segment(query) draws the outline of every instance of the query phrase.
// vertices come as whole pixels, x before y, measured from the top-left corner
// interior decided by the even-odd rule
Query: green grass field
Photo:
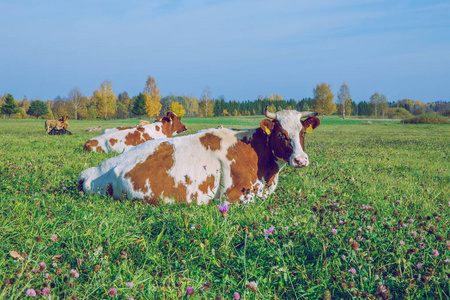
[[[77,176],[85,169],[96,165],[115,154],[86,153],[81,150],[85,142],[100,133],[85,133],[84,128],[100,125],[104,128],[136,124],[139,120],[95,121],[70,121],[71,136],[49,136],[44,132],[44,120],[0,120],[0,299],[33,298],[61,299],[238,299],[261,299],[448,299],[450,295],[450,125],[403,125],[395,121],[377,121],[325,119],[317,129],[306,137],[306,149],[312,165],[303,169],[283,168],[276,192],[267,199],[259,199],[253,204],[231,206],[226,217],[222,216],[214,202],[207,206],[184,205],[152,206],[138,202],[122,202],[93,195],[85,195],[77,190]],[[189,133],[222,124],[226,127],[241,128],[257,127],[263,118],[259,116],[200,119],[183,119]]]

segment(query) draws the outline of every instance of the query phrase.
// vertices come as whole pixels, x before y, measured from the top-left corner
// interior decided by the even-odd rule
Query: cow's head
[[[161,117],[157,116],[157,120],[163,123],[163,131],[166,135],[166,136],[170,137],[177,134],[187,130],[186,126],[181,122],[181,118],[174,113],[170,111],[168,111],[165,117]]]
[[[300,112],[292,110],[285,110],[274,113],[268,111],[266,106],[265,116],[273,120],[266,119],[261,121],[260,126],[263,131],[269,136],[269,144],[273,152],[276,157],[285,161],[292,167],[304,167],[309,165],[308,155],[305,153],[304,140],[304,136],[320,125],[320,120],[314,116],[318,114],[314,112]],[[302,118],[308,118],[302,122]]]
[[[59,121],[63,122],[67,121],[68,117],[67,115],[64,115],[60,117]]]

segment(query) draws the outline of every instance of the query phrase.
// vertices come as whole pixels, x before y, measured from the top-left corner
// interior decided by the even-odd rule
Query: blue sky
[[[375,92],[385,95],[389,101],[407,98],[426,102],[442,100],[450,102],[450,1],[427,1],[330,0],[326,1],[282,0],[243,0],[143,1],[139,0],[119,1],[1,0],[0,39],[0,94],[11,93],[17,101],[23,98],[47,100],[60,96],[65,97],[73,87],[78,86],[85,95],[91,95],[104,80],[111,80],[116,95],[126,90],[131,97],[142,91],[148,76],[154,77],[163,97],[170,94],[200,96],[208,85],[214,99],[224,95],[226,100],[254,100],[260,95],[280,94],[284,99],[300,99],[313,96],[313,87],[322,82],[330,84],[335,95],[345,80],[355,101],[367,100]]]

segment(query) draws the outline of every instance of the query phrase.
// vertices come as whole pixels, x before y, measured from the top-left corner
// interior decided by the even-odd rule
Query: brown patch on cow
[[[106,196],[111,196],[112,198],[113,194],[113,189],[112,184],[107,184],[106,187],[107,187],[106,192]]]
[[[134,190],[144,193],[148,193],[149,191],[148,187],[150,186],[152,192],[152,196],[146,197],[145,201],[153,204],[158,203],[161,197],[174,199],[178,202],[182,202],[186,201],[187,192],[185,186],[179,183],[175,184],[174,178],[169,175],[168,171],[173,167],[174,161],[173,155],[174,151],[173,145],[172,145],[165,142],[160,144],[156,150],[150,155],[147,158],[144,162],[136,164],[137,165],[124,176],[130,178]]]
[[[125,145],[128,145],[135,146],[141,143],[141,134],[139,131],[135,130],[135,131],[128,133],[125,137]]]
[[[142,133],[140,132],[145,130],[145,129],[141,127],[139,128],[138,126],[137,130],[135,130],[129,133],[125,136],[125,145],[129,145],[134,146],[138,145],[152,139],[154,139],[147,133],[140,134]]]
[[[129,126],[124,127],[126,126],[120,126],[122,127],[118,127],[116,128],[120,131],[131,129],[132,129],[135,127]]]
[[[142,200],[146,203],[152,205],[156,206],[161,204],[159,199],[152,198],[154,197],[144,196]]]
[[[185,178],[186,184],[189,185],[193,182],[192,181],[188,175],[186,175]]]
[[[139,126],[136,127],[136,131],[137,130],[140,132],[144,132],[145,131],[145,127],[144,129],[143,127],[139,125]]]
[[[228,148],[226,157],[231,161],[230,171],[230,175],[232,179],[232,185],[227,189],[226,193],[230,202],[236,202],[242,194],[246,194],[251,188],[251,184],[257,180],[257,168],[253,167],[258,164],[258,157],[251,147],[251,145],[238,140],[236,144]]]
[[[206,133],[205,135],[200,138],[200,141],[203,146],[208,150],[209,149],[213,151],[219,150],[220,148],[221,138],[211,133]]]
[[[94,149],[94,147],[98,146],[98,140],[93,139],[88,141],[87,141],[84,146],[83,149],[85,151],[93,151]]]
[[[142,138],[145,140],[143,141],[147,141],[153,139],[148,133],[144,133],[142,136]]]
[[[161,129],[159,126],[155,126],[155,130],[159,132]]]
[[[112,137],[109,141],[112,147],[113,145],[114,147],[115,142],[116,144],[118,140],[113,138]]]
[[[240,196],[248,194],[250,192],[255,192],[255,188],[251,186],[259,179],[260,181],[264,178],[267,188],[273,184],[275,177],[279,170],[271,150],[268,144],[269,142],[268,136],[259,128],[255,133],[250,141],[239,141],[227,150],[227,158],[231,161],[230,171],[230,175],[232,179],[232,185],[227,189],[226,193],[230,202],[234,202],[239,201]]]
[[[203,194],[207,194],[210,189],[212,191],[214,187],[214,183],[215,177],[212,175],[211,175],[207,177],[205,181],[200,184],[198,188]]]
[[[198,192],[196,192],[191,195],[191,200],[195,200],[196,201],[198,197]]]

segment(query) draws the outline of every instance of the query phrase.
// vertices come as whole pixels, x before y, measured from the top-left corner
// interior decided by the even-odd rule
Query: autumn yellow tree
[[[199,110],[199,103],[198,99],[192,96],[183,96],[182,104],[186,111],[186,116],[198,116]]]
[[[100,86],[99,90],[94,91],[93,96],[97,109],[97,116],[106,120],[111,118],[115,116],[117,108],[116,98],[113,92],[112,87],[112,83],[106,79]]]
[[[145,107],[146,112],[149,117],[153,117],[158,116],[162,108],[160,91],[159,90],[154,78],[151,76],[149,76],[146,82],[144,89]]]
[[[331,86],[325,83],[322,83],[317,85],[313,91],[314,95],[313,104],[313,110],[318,113],[322,115],[322,119],[326,115],[332,115],[336,110],[336,106],[334,102],[334,95],[331,90]]]
[[[268,108],[267,108],[269,112],[271,112],[276,113],[277,109],[274,104],[270,104],[272,105],[268,106]]]
[[[181,104],[177,102],[172,102],[169,107],[169,110],[175,113],[177,116],[182,117],[184,116],[186,112],[182,104]]]

